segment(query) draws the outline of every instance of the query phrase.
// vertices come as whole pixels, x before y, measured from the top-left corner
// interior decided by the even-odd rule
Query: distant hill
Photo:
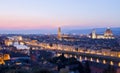
[[[57,34],[57,30],[58,32],[57,28],[55,29],[38,29],[24,30],[4,30],[0,29],[0,34],[47,34],[45,33],[52,34]],[[73,34],[71,33],[80,34],[90,34],[91,33],[93,29],[72,29],[66,28],[62,28],[62,33]],[[112,30],[114,35],[120,35],[120,27],[116,28],[111,28],[111,30]],[[96,28],[96,33],[99,34],[103,34],[105,32],[106,28]]]
[[[71,33],[80,34],[90,34],[91,33],[93,29],[84,29],[80,30],[71,30],[66,33],[73,34]],[[114,35],[120,35],[120,27],[116,28],[110,28],[112,31]],[[105,32],[106,28],[97,28],[95,29],[97,34],[103,34]]]

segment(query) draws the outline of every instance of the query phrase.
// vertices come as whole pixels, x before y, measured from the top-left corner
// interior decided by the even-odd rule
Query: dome
[[[104,34],[106,36],[112,36],[113,35],[111,29],[109,28],[107,28]]]

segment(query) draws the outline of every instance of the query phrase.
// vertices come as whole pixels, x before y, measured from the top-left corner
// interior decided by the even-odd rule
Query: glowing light
[[[103,60],[103,64],[106,64],[106,60]]]
[[[93,58],[90,58],[90,61],[93,61]]]
[[[118,56],[120,59],[120,54]]]
[[[6,60],[10,60],[10,55],[8,54],[4,54],[4,55],[3,59]]]
[[[58,53],[57,56],[58,56],[62,55]]]
[[[114,56],[112,53],[111,56]]]
[[[104,53],[102,54],[106,56],[106,53]]]
[[[77,58],[76,54],[74,57]]]
[[[82,57],[80,55],[80,61],[82,61]]]
[[[4,60],[1,58],[0,59],[0,64],[5,64]]]
[[[97,59],[96,62],[99,63],[99,59]]]
[[[87,60],[87,57],[85,57],[85,60]]]
[[[120,66],[120,61],[118,64],[119,68]]]
[[[110,61],[110,65],[114,65],[113,61]]]
[[[68,58],[68,55],[66,54],[63,55],[67,58]]]
[[[72,57],[72,55],[69,56]]]

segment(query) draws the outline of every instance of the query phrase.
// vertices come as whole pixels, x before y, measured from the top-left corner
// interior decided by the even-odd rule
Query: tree
[[[81,63],[79,61],[78,65],[78,69],[79,73],[85,73],[85,69]]]
[[[89,61],[86,61],[85,64],[85,73],[91,73],[90,64],[89,66]]]
[[[108,64],[108,68],[103,71],[103,73],[116,73],[116,72],[113,66],[109,65]]]

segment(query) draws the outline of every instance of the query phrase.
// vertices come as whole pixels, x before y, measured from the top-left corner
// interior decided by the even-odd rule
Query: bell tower
[[[92,39],[96,39],[97,38],[95,29],[93,29],[92,34]]]
[[[61,33],[61,29],[62,28],[58,27],[58,33],[57,37],[60,41],[62,38]]]

